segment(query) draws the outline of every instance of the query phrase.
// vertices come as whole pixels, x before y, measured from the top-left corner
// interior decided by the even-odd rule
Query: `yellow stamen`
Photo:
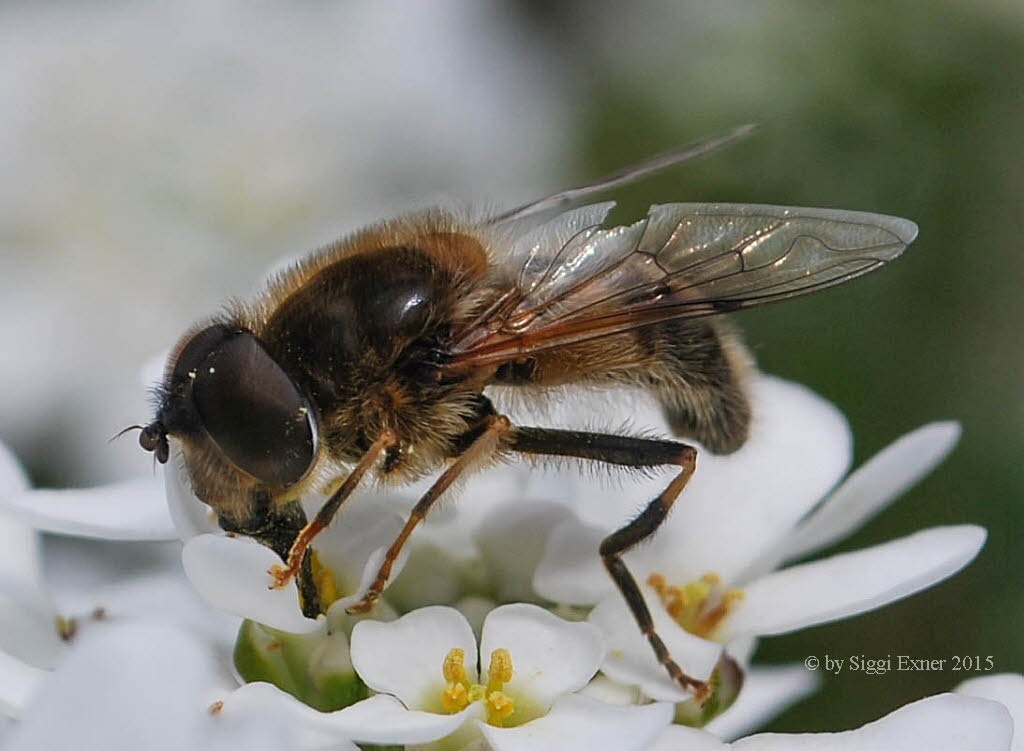
[[[479,701],[485,702],[487,714],[487,722],[499,727],[515,712],[515,701],[503,691],[504,685],[511,680],[514,673],[510,655],[507,649],[498,649],[492,652],[488,673],[488,681],[486,686],[478,683],[470,683],[464,666],[465,652],[459,648],[453,648],[447,654],[441,667],[446,684],[442,697],[442,706],[446,712],[453,714],[464,709],[472,703]]]
[[[465,652],[459,648],[454,648],[449,651],[444,660],[442,668],[443,675],[447,683],[442,696],[442,705],[447,712],[453,714],[459,712],[472,702],[471,691],[464,665]]]
[[[702,579],[697,581],[691,582],[685,585],[683,589],[688,599],[699,603],[707,599],[713,590],[713,585]]]
[[[739,588],[731,588],[726,590],[723,596],[723,602],[727,607],[745,598],[745,592]]]
[[[329,606],[339,599],[339,595],[334,577],[329,568],[323,564],[315,550],[310,551],[311,560],[312,578],[320,598],[320,607],[325,613]]]
[[[487,698],[488,716],[488,723],[494,726],[501,727],[506,719],[514,713],[515,707],[514,701],[502,691],[494,691],[489,693]]]
[[[731,588],[723,591],[721,585],[721,577],[713,572],[709,572],[698,579],[687,583],[680,587],[668,585],[664,576],[659,573],[652,573],[646,581],[655,591],[667,613],[678,623],[689,632],[704,638],[710,638],[738,601],[744,597],[744,593],[741,589]]]
[[[470,701],[469,693],[464,683],[450,682],[446,686],[445,690],[442,696],[442,704],[445,710],[451,714],[457,713],[469,705]]]
[[[667,610],[672,617],[677,621],[685,616],[685,611],[689,606],[690,601],[685,591],[673,586],[665,588],[661,596]]]
[[[488,691],[495,691],[499,690],[512,679],[513,671],[510,654],[507,649],[497,649],[492,652],[490,664],[488,671],[489,682],[488,683]]]
[[[664,597],[665,591],[667,584],[664,576],[658,573],[651,573],[647,580],[648,584],[656,591],[659,596]]]
[[[55,620],[56,624],[56,628],[59,638],[64,641],[71,641],[77,633],[78,627],[78,621],[74,618],[67,618],[61,615],[57,615]]]
[[[450,682],[467,682],[467,676],[464,665],[465,651],[459,648],[452,648],[446,656],[443,665],[443,674],[446,680]]]

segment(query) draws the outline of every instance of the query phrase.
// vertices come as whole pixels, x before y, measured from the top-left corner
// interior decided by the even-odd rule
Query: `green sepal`
[[[234,650],[234,664],[240,676],[247,682],[263,681],[271,683],[314,709],[325,712],[333,711],[350,705],[366,697],[369,691],[353,669],[348,654],[348,642],[344,634],[293,634],[276,630],[246,619],[240,628]]]
[[[674,723],[698,728],[706,726],[710,721],[724,712],[735,702],[743,685],[744,673],[736,661],[724,654],[709,679],[712,687],[711,696],[700,706],[693,700],[677,703]]]

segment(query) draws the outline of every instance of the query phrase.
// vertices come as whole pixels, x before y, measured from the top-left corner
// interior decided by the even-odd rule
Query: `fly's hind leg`
[[[632,467],[679,466],[679,473],[660,494],[651,501],[637,517],[602,541],[599,550],[602,560],[658,660],[676,683],[685,689],[693,692],[698,702],[706,701],[710,691],[708,683],[687,675],[673,659],[663,641],[656,631],[650,610],[634,577],[622,559],[623,555],[655,532],[665,519],[695,470],[696,451],[692,446],[674,441],[655,440],[596,433],[534,428],[516,428],[509,437],[509,446],[512,450],[527,454],[573,457]]]

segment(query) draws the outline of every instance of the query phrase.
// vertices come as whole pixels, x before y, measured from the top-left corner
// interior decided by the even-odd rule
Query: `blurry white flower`
[[[937,463],[953,445],[960,431],[952,424],[933,424],[902,438],[854,474],[821,503],[824,493],[840,479],[849,459],[849,439],[846,424],[833,407],[803,388],[762,376],[754,384],[754,403],[758,418],[747,446],[729,457],[699,456],[696,474],[671,515],[649,544],[627,554],[625,559],[644,590],[658,631],[685,672],[702,679],[710,675],[723,645],[743,661],[757,636],[782,633],[871,610],[931,585],[957,571],[974,557],[984,541],[984,530],[971,526],[936,528],[879,546],[769,573],[780,563],[815,551],[849,533]],[[646,695],[663,700],[685,700],[685,694],[672,683],[654,657],[620,596],[611,586],[595,552],[602,537],[625,521],[626,505],[604,493],[592,512],[581,506],[581,514],[590,516],[587,525],[568,521],[554,532],[534,581],[539,592],[555,601],[583,605],[598,602],[590,617],[608,633],[611,652],[603,671],[617,680],[641,686]],[[645,414],[646,425],[659,417]]]
[[[62,663],[70,645],[84,634],[143,617],[162,618],[169,623],[187,624],[224,648],[230,641],[234,627],[215,612],[203,606],[160,547],[143,556],[137,550],[118,557],[117,564],[109,566],[97,544],[51,541],[48,547],[51,559],[43,572],[38,533],[8,515],[23,517],[39,498],[38,521],[46,528],[92,535],[104,533],[116,538],[134,539],[132,523],[148,529],[147,514],[128,514],[129,524],[115,518],[115,512],[130,504],[130,494],[93,490],[82,493],[31,490],[19,463],[4,445],[0,443],[0,714],[19,717],[52,671]],[[76,508],[75,499],[81,497],[83,508]],[[67,519],[58,514],[67,510]]]
[[[667,729],[649,751],[964,751],[1010,751],[1013,724],[1005,708],[996,702],[943,693],[905,706],[876,721],[855,730],[835,733],[789,734],[768,733],[750,736],[731,743],[722,742],[712,735],[693,729],[674,725]]]
[[[233,681],[227,668],[197,635],[163,624],[141,621],[97,631],[84,637],[38,694],[38,698],[13,730],[4,751],[34,751],[78,748],[111,751],[183,751],[229,751],[243,747],[249,751],[276,751],[293,747],[293,731],[274,716],[256,712],[236,713],[228,719],[211,711]],[[332,748],[338,751],[356,750],[354,745],[338,738]]]
[[[0,714],[14,716],[21,712],[31,699],[45,673],[44,669],[52,666],[61,647],[54,604],[43,586],[36,532],[0,513]],[[28,488],[28,480],[17,458],[0,442],[0,499]]]
[[[164,541],[177,539],[177,535],[169,513],[166,496],[158,477],[137,479],[85,488],[49,489],[24,489],[3,499],[4,513],[32,526],[37,530],[78,537],[111,540],[142,541]]]

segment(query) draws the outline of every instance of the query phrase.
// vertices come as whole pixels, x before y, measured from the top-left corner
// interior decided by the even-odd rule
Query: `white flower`
[[[76,492],[31,491],[19,463],[4,445],[0,443],[0,714],[19,718],[56,667],[62,664],[70,645],[89,632],[104,630],[144,616],[189,626],[226,650],[237,627],[203,605],[171,562],[176,556],[162,545],[146,546],[122,553],[111,563],[110,543],[53,540],[47,547],[51,557],[48,580],[44,580],[36,531],[7,516],[24,517],[23,510],[32,508],[34,498],[41,499],[35,520],[48,529],[94,535],[103,527],[120,539],[134,539],[138,530],[130,525],[140,522],[143,533],[154,516],[146,513],[130,516],[127,525],[110,513],[129,503],[129,495],[112,492],[109,503],[98,489],[85,492],[82,503],[96,515],[92,521],[72,501]],[[69,513],[66,520],[54,513],[57,506]]]
[[[256,711],[236,712],[230,717],[221,717],[214,709],[233,681],[225,667],[199,636],[165,624],[139,621],[93,632],[81,639],[12,732],[4,751],[32,751],[82,748],[109,751],[182,751],[229,751],[243,747],[249,751],[278,751],[283,748],[295,748],[297,730],[284,724],[276,715]],[[333,751],[357,751],[354,745],[336,737]]]
[[[536,606],[515,603],[492,610],[484,622],[479,652],[473,631],[463,616],[453,609],[439,606],[417,610],[391,623],[364,621],[356,625],[352,637],[352,658],[358,673],[373,690],[397,697],[404,707],[400,712],[419,712],[451,717],[449,734],[469,722],[496,751],[533,748],[590,749],[596,743],[614,749],[644,749],[671,718],[671,706],[654,704],[641,707],[613,707],[593,699],[572,695],[587,684],[604,658],[604,645],[599,631],[589,624],[567,622]]]
[[[45,674],[44,668],[50,667],[61,645],[57,631],[55,607],[42,585],[36,532],[0,513],[0,714],[11,716],[20,713],[29,702]],[[0,500],[28,488],[28,479],[20,464],[6,446],[0,443]]]
[[[702,731],[676,725],[667,729],[649,751],[964,751],[1010,751],[1013,724],[1006,709],[996,702],[943,693],[905,706],[876,721],[855,730],[836,733],[792,734],[757,734],[728,744]]]
[[[553,488],[527,487],[529,468],[518,465],[510,465],[485,472],[469,480],[464,488],[441,509],[440,520],[428,518],[409,543],[409,563],[401,576],[396,577],[387,591],[388,600],[401,610],[406,611],[432,604],[451,604],[470,598],[498,603],[521,602],[546,603],[533,589],[533,577],[551,530],[572,516],[572,511]]]
[[[176,539],[177,535],[169,513],[166,495],[159,478],[140,478],[131,480],[86,488],[52,489],[26,489],[3,498],[3,512],[41,531],[87,538],[132,541],[163,541]]]
[[[709,677],[723,645],[730,645],[730,653],[744,661],[756,636],[783,633],[874,609],[940,581],[971,561],[986,537],[982,529],[967,525],[932,529],[874,547],[772,572],[779,563],[811,553],[852,531],[933,466],[951,447],[960,431],[952,424],[925,426],[890,446],[819,502],[844,473],[850,454],[848,427],[833,407],[803,388],[764,376],[755,381],[753,391],[757,419],[748,444],[730,457],[699,456],[697,471],[669,518],[649,543],[624,557],[643,589],[659,632],[685,671],[697,678]],[[620,596],[613,589],[595,553],[601,538],[629,517],[629,506],[605,492],[593,506],[579,506],[586,524],[567,522],[553,533],[534,583],[540,593],[556,601],[582,605],[598,603],[590,616],[608,635],[611,656],[602,670],[617,680],[642,687],[646,695],[666,701],[687,698],[658,665]],[[645,487],[653,494],[658,486],[654,481]],[[648,412],[644,422],[661,418]]]
[[[957,568],[975,553],[981,537],[975,528],[934,531],[866,551],[768,574],[779,563],[824,547],[856,526],[931,467],[947,452],[958,434],[954,425],[932,425],[902,439],[848,478],[822,503],[815,505],[846,471],[850,450],[848,430],[835,409],[800,387],[763,376],[754,383],[758,421],[748,446],[732,457],[701,456],[699,470],[672,517],[651,543],[627,558],[644,582],[655,572],[665,578],[660,595],[645,583],[650,602],[672,601],[671,581],[696,572],[729,572],[745,588],[745,599],[723,606],[721,616],[701,638],[678,626],[663,606],[654,608],[655,619],[674,656],[698,678],[710,674],[724,645],[744,663],[758,634],[773,632],[762,619],[779,605],[790,620],[775,623],[775,628],[888,601]],[[226,697],[226,711],[251,705],[309,733],[310,749],[322,742],[427,743],[458,733],[453,743],[470,732],[511,745],[554,728],[570,727],[593,709],[591,697],[572,696],[548,703],[544,714],[514,728],[494,728],[477,701],[450,715],[416,703],[386,676],[375,675],[372,655],[397,651],[379,646],[350,656],[347,635],[352,622],[338,620],[344,605],[358,596],[402,523],[401,513],[418,494],[418,487],[401,494],[364,491],[347,503],[335,523],[316,540],[322,584],[338,602],[327,619],[310,620],[301,615],[296,586],[271,591],[267,572],[277,555],[250,539],[220,534],[209,508],[195,499],[173,461],[166,474],[169,514],[140,513],[125,522],[117,513],[127,496],[114,493],[106,506],[99,491],[89,513],[74,507],[72,490],[58,496],[43,494],[33,520],[51,529],[99,535],[105,526],[120,539],[168,534],[170,518],[185,542],[183,565],[196,589],[218,609],[285,632],[310,634],[313,641],[295,642],[295,652],[311,675],[352,676],[353,663],[368,686],[385,694],[325,714],[266,684],[250,684]],[[602,600],[590,618],[605,630],[615,655],[605,660],[604,672],[615,680],[642,688],[615,711],[654,713],[644,697],[674,701],[687,698],[664,675],[596,558],[597,541],[630,514],[622,495],[578,478],[575,468],[545,475],[522,466],[482,474],[469,482],[460,501],[446,504],[420,530],[412,552],[434,551],[417,559],[411,573],[399,576],[396,600],[406,609],[430,600],[449,602],[472,595],[461,607],[490,624],[503,608],[486,615],[496,601],[537,599],[536,590],[556,601],[578,604]],[[723,738],[736,737],[812,688],[812,677],[801,668],[751,672],[735,705],[708,726]],[[289,657],[275,669],[271,652],[277,637],[252,625],[240,638],[260,649],[267,663],[242,674],[288,686]],[[357,626],[356,634],[406,627],[410,647],[425,643],[409,624],[430,623],[430,607],[391,624],[371,622]],[[884,582],[861,575],[858,556],[877,557],[880,551],[896,562]],[[839,599],[824,601],[829,588],[806,589],[849,572],[855,573]],[[629,497],[656,493],[664,479],[627,483]],[[637,410],[633,400],[633,421],[650,427],[659,419],[650,411]],[[476,685],[474,639],[466,663],[466,686]],[[703,587],[710,603],[719,593],[707,579],[690,588],[689,595]],[[18,514],[33,507],[31,496],[16,493]],[[946,546],[953,535],[963,536],[961,549],[950,554]],[[430,671],[438,682],[449,646]],[[466,619],[441,608],[471,636]],[[564,415],[549,417],[551,424],[573,424]],[[303,499],[313,513],[323,498]],[[378,615],[387,616],[388,591]],[[581,693],[595,695],[599,680]],[[697,624],[706,611],[689,613]],[[691,558],[690,549],[712,560]]]
[[[324,618],[314,620],[304,617],[300,609],[298,589],[294,580],[282,589],[270,589],[269,568],[281,562],[276,554],[268,548],[248,538],[211,534],[201,534],[186,540],[182,555],[185,572],[197,590],[209,603],[221,610],[283,631],[305,633],[321,630],[324,626]],[[317,582],[326,607],[334,603],[339,610],[358,600],[370,585],[387,548],[397,535],[403,524],[402,517],[369,503],[361,504],[355,498],[340,519],[317,537],[315,549],[323,572]],[[400,573],[406,558],[403,554],[396,563],[395,571]]]

